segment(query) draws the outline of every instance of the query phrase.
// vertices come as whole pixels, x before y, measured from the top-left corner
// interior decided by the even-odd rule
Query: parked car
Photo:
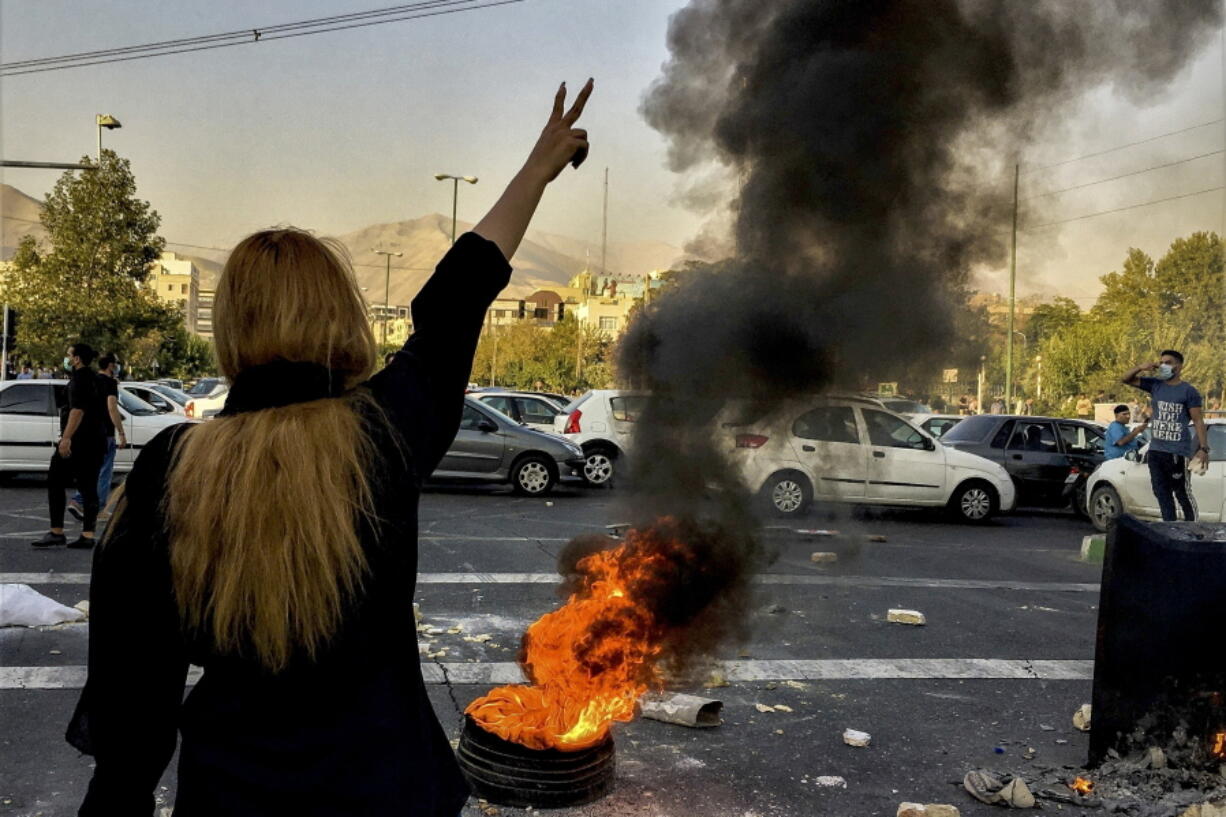
[[[758,419],[717,422],[727,456],[739,470],[745,482],[777,516],[802,516],[813,501],[865,505],[944,507],[964,522],[983,523],[999,512],[1011,510],[1015,503],[1015,487],[1003,467],[982,457],[940,445],[935,439],[898,415],[879,407],[873,399],[827,397],[791,402]]]
[[[875,398],[883,407],[894,413],[902,415],[915,414],[927,414],[932,412],[931,407],[919,401],[899,396],[879,396]]]
[[[562,407],[548,398],[534,394],[509,391],[481,391],[469,395],[478,401],[527,426],[546,433],[554,433],[554,418],[562,413]]]
[[[164,392],[174,392],[169,387],[154,383],[132,382],[123,382],[119,384],[121,390],[125,391],[152,406],[162,414],[174,414],[186,416],[185,406],[189,399],[184,394],[181,402],[170,397]]]
[[[171,378],[161,378],[151,382],[167,386],[178,391],[183,392],[184,388],[184,384],[182,380]]]
[[[60,410],[67,401],[67,380],[41,380],[8,381],[0,384],[0,471],[17,472],[43,472],[47,470],[53,449],[60,436]],[[116,451],[114,471],[128,472],[142,447],[165,428],[185,421],[184,417],[173,414],[164,414],[121,388],[117,400],[129,446]]]
[[[465,400],[461,424],[455,440],[429,479],[434,482],[477,481],[483,482],[510,483],[517,493],[532,496],[546,495],[560,482],[581,482],[584,459],[582,450],[573,442],[525,426],[468,395]]]
[[[1044,417],[986,414],[966,417],[942,436],[941,443],[1000,462],[1009,473],[1016,487],[1020,506],[1068,508],[1079,514],[1085,514],[1086,479],[1104,459],[1104,428],[1088,421]]]
[[[187,416],[202,419],[208,419],[214,416],[223,409],[229,389],[229,383],[223,378],[203,378],[186,391],[190,399],[185,407]]]
[[[1087,512],[1091,521],[1099,531],[1106,531],[1115,518],[1124,513],[1148,519],[1160,519],[1160,512],[1151,486],[1147,461],[1148,445],[1139,452],[1128,452],[1125,456],[1105,461],[1090,475],[1087,487]],[[1206,421],[1210,451],[1209,467],[1205,474],[1193,474],[1190,479],[1190,496],[1197,511],[1198,520],[1209,522],[1226,522],[1226,418],[1211,418]]]
[[[932,436],[939,440],[952,428],[965,418],[960,415],[921,413],[910,414],[903,412],[897,412]]]
[[[611,484],[618,469],[618,462],[624,458],[629,448],[634,424],[644,408],[647,396],[643,394],[618,390],[590,390],[574,400],[554,420],[554,432],[564,436],[581,447],[585,458],[583,474],[589,485],[602,486]]]

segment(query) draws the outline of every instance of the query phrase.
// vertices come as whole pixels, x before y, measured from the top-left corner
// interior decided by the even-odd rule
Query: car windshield
[[[978,415],[966,417],[942,436],[942,442],[982,442],[989,432],[995,428],[999,418],[992,415]]]
[[[156,408],[134,396],[125,390],[121,389],[118,392],[118,402],[125,412],[133,416],[148,416],[160,414]]]
[[[159,393],[183,407],[190,399],[189,395],[175,388],[166,385],[156,384],[152,388]]]
[[[917,401],[902,399],[887,399],[881,400],[885,407],[891,411],[902,414],[922,414],[931,413],[930,407]]]
[[[216,378],[205,378],[198,382],[188,390],[187,394],[195,396],[206,395],[213,390],[220,381]]]

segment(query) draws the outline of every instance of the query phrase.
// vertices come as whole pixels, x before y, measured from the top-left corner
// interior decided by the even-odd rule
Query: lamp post
[[[102,129],[114,130],[122,127],[121,122],[111,115],[96,114],[97,140],[97,162],[100,167],[101,160],[102,140]]]
[[[435,175],[436,180],[442,181],[447,180],[453,180],[453,208],[451,238],[451,243],[454,244],[456,239],[456,221],[458,197],[458,182],[462,180],[471,184],[477,184],[478,178],[474,176],[456,176],[448,174],[439,173]]]
[[[385,288],[385,295],[384,312],[382,318],[382,343],[386,345],[387,339],[387,325],[388,315],[390,311],[390,260],[392,256],[400,257],[404,254],[401,252],[393,252],[374,249],[373,252],[378,255],[386,256]]]

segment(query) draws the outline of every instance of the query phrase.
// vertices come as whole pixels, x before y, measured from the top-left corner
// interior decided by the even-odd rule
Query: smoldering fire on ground
[[[621,341],[618,363],[621,380],[651,395],[637,422],[625,510],[639,531],[651,531],[663,516],[693,544],[672,552],[706,567],[700,594],[684,570],[649,586],[653,608],[680,611],[650,661],[687,667],[745,632],[747,579],[767,561],[751,501],[711,435],[712,421],[734,400],[757,413],[796,397],[892,376],[905,368],[940,362],[951,344],[951,313],[974,266],[1004,262],[1011,189],[1005,167],[1020,152],[1036,126],[1070,108],[1082,94],[1107,83],[1134,97],[1158,92],[1217,32],[1222,6],[1215,0],[1195,0],[1172,7],[1113,0],[1092,4],[978,2],[974,0],[778,0],[695,0],[672,17],[669,32],[670,61],[643,101],[642,115],[669,140],[670,167],[681,174],[721,164],[740,185],[731,202],[733,255],[705,274],[693,275],[646,307]],[[625,635],[597,615],[581,640],[589,654],[600,654],[599,640]],[[597,544],[580,540],[563,555],[562,574],[584,573],[580,558]]]

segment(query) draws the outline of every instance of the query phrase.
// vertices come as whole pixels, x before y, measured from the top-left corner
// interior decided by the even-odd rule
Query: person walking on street
[[[593,87],[589,80],[567,112],[565,85],[554,97],[552,113],[524,165],[486,215],[452,245],[412,302],[413,333],[382,370],[362,294],[341,247],[294,228],[276,228],[249,235],[231,251],[217,284],[214,338],[219,369],[232,383],[225,407],[211,422],[171,426],[145,445],[125,481],[91,574],[88,676],[66,734],[70,744],[96,759],[79,817],[152,814],[158,781],[178,748],[176,815],[264,817],[268,815],[458,817],[470,791],[427,693],[413,632],[411,607],[418,567],[418,502],[423,480],[435,469],[455,438],[466,410],[464,393],[488,308],[510,280],[512,259],[550,182],[588,152],[587,132],[574,126]],[[191,664],[203,666],[203,675],[183,701]]]
[[[1149,426],[1149,419],[1143,420],[1135,429],[1131,430],[1127,427],[1131,421],[1131,410],[1127,405],[1121,404],[1115,407],[1114,412],[1115,419],[1107,428],[1104,449],[1105,459],[1113,459],[1122,457],[1129,451],[1139,451],[1142,446],[1141,436]]]
[[[1139,365],[1125,374],[1120,382],[1150,393],[1151,398],[1152,438],[1147,457],[1152,487],[1164,521],[1176,521],[1175,501],[1179,502],[1185,521],[1195,520],[1195,509],[1188,495],[1189,459],[1201,466],[1207,463],[1210,451],[1202,411],[1202,397],[1195,388],[1180,378],[1184,363],[1183,355],[1175,350],[1164,350],[1156,362]],[[1195,445],[1188,427],[1191,422],[1195,429]],[[1143,371],[1153,372],[1153,376],[1141,377]]]
[[[20,380],[25,380],[34,379],[34,374],[29,364],[27,363],[22,366],[21,371],[17,374],[15,379]]]
[[[47,478],[50,522],[50,531],[32,544],[36,547],[64,545],[74,548],[93,548],[98,505],[97,483],[106,448],[103,401],[99,400],[97,374],[90,366],[96,354],[88,344],[79,342],[69,346],[63,363],[72,370],[67,387],[67,399],[61,411],[61,437],[52,456]],[[75,486],[82,494],[83,516],[82,531],[78,539],[69,544],[63,530],[66,501],[65,491]]]
[[[103,404],[101,408],[106,432],[106,449],[97,482],[99,518],[103,518],[110,494],[113,475],[113,469],[117,448],[126,447],[127,443],[122,417],[118,408],[118,382],[117,378],[118,362],[112,353],[98,358],[98,396]],[[69,502],[68,511],[79,520],[84,520],[83,495],[78,491]]]

